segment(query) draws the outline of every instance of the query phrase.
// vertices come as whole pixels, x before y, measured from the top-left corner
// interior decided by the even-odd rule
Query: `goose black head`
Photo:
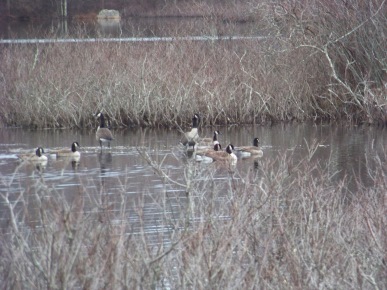
[[[230,154],[233,152],[234,148],[235,147],[231,144],[229,144],[226,148],[226,152]]]
[[[77,142],[73,142],[71,146],[71,150],[72,152],[76,152],[78,147],[80,147],[79,143]]]
[[[222,134],[219,132],[221,131],[216,130],[215,132],[214,130],[213,141],[217,141],[217,136]]]
[[[39,157],[41,157],[44,152],[44,149],[42,147],[38,147],[36,151],[36,155]]]
[[[107,127],[105,125],[105,118],[102,112],[97,112],[95,115],[95,116],[98,120],[99,117],[100,121],[100,128],[103,128]]]
[[[257,137],[253,139],[253,145],[257,147],[259,146],[259,140]]]
[[[221,144],[220,143],[216,143],[214,146],[214,151],[221,151]]]
[[[200,116],[198,114],[194,114],[193,119],[192,117],[192,122],[193,126],[191,127],[195,128],[198,128],[200,120]]]

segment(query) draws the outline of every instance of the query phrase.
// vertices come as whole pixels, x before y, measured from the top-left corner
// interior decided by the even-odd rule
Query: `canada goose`
[[[44,151],[45,150],[41,147],[38,147],[35,152],[35,154],[26,154],[18,155],[19,159],[23,161],[28,161],[36,163],[43,163],[41,164],[47,163],[48,158],[46,157],[48,156],[43,155]]]
[[[214,147],[215,150],[210,152],[207,152],[205,155],[209,157],[213,158],[214,161],[228,161],[233,164],[237,162],[237,156],[233,153],[234,147],[231,143],[227,146],[225,151],[220,151],[219,149],[221,148],[220,144],[216,144]]]
[[[96,117],[100,119],[100,124],[97,129],[96,134],[96,138],[99,142],[102,150],[102,144],[104,143],[108,143],[108,147],[110,148],[110,142],[115,139],[114,138],[110,129],[106,127],[105,122],[104,115],[101,113],[103,112],[100,112],[96,114]]]
[[[211,154],[213,152],[223,152],[221,151],[222,149],[221,144],[217,141],[213,146],[212,148],[203,148],[196,150],[196,155],[202,155]]]
[[[253,139],[253,146],[246,146],[236,147],[235,149],[237,156],[242,157],[252,157],[250,156],[257,157],[261,157],[263,156],[263,152],[261,148],[259,146],[259,140],[257,137]]]
[[[221,151],[221,144],[218,142],[214,144],[215,145],[211,148],[204,148],[196,150],[194,156],[195,154],[195,160],[201,162],[207,163],[211,163],[215,160],[211,157],[211,154],[215,154],[213,153],[215,152],[219,153],[223,151]]]
[[[184,138],[183,136],[184,141],[182,142],[184,146],[191,146],[194,148],[199,139],[198,130],[199,120],[200,118],[198,114],[194,114],[193,118],[192,119],[192,129],[189,131],[184,133]]]
[[[78,142],[73,142],[71,146],[71,149],[64,149],[52,152],[52,153],[56,155],[56,157],[69,157],[77,159],[79,159],[81,154],[80,154],[79,150],[78,152],[77,150],[80,146]]]
[[[209,145],[216,145],[214,144],[219,143],[218,140],[218,135],[221,135],[220,131],[216,130],[215,130],[212,138],[203,138],[200,140],[200,144]]]
[[[217,164],[224,163],[232,167],[235,167],[237,163],[237,156],[233,153],[234,147],[231,143],[227,146],[225,151],[221,151],[221,146],[219,143],[214,145],[214,149],[205,151],[202,155],[206,158],[211,158],[214,162],[219,163]],[[199,154],[200,157],[196,157],[196,161],[200,161],[201,155]]]

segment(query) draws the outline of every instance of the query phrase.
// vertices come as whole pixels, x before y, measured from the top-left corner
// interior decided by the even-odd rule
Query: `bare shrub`
[[[306,101],[315,111],[315,115],[332,119],[345,119],[356,122],[385,123],[386,117],[384,94],[385,96],[386,70],[385,53],[386,9],[385,1],[380,0],[366,2],[362,1],[352,1],[351,3],[337,2],[326,3],[322,1],[288,1],[281,3],[276,3],[271,6],[273,13],[272,22],[288,46],[286,59],[292,59],[299,64],[294,68],[301,72],[301,79],[298,83],[303,83],[310,87],[310,91],[305,96]],[[368,97],[372,94],[372,100]]]

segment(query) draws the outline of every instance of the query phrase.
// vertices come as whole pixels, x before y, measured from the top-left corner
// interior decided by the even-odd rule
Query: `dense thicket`
[[[84,127],[90,125],[91,113],[101,108],[107,112],[115,126],[127,126],[134,125],[155,126],[159,125],[172,126],[187,121],[194,112],[201,112],[205,124],[250,123],[266,123],[275,121],[306,120],[346,120],[357,123],[386,123],[386,89],[387,71],[386,52],[387,14],[385,1],[377,0],[366,2],[360,0],[349,3],[339,2],[327,4],[323,1],[314,0],[305,5],[304,1],[291,1],[284,3],[263,2],[252,4],[246,18],[255,23],[268,35],[265,39],[230,41],[185,41],[140,43],[58,43],[39,45],[9,45],[0,50],[0,96],[1,100],[0,117],[3,124],[42,127]],[[203,18],[208,24],[208,30],[203,31],[204,35],[212,33],[213,19]],[[224,9],[223,16],[231,11]]]

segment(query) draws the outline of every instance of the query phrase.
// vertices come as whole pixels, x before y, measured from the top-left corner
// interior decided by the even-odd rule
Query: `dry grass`
[[[28,288],[97,289],[103,288],[120,289],[150,288],[187,289],[229,289],[242,288],[259,289],[263,288],[280,289],[384,289],[387,282],[386,270],[387,248],[387,201],[386,156],[376,157],[371,160],[375,166],[368,172],[374,184],[368,188],[358,187],[356,194],[349,192],[346,180],[333,181],[336,172],[331,172],[329,164],[323,165],[313,158],[314,148],[310,148],[310,154],[296,164],[291,154],[280,153],[276,159],[259,161],[258,169],[242,175],[237,172],[224,179],[217,179],[218,174],[189,162],[183,168],[185,179],[177,181],[169,178],[165,170],[152,160],[148,159],[153,169],[169,187],[183,190],[150,195],[145,192],[137,199],[127,198],[124,181],[120,192],[107,195],[103,190],[96,193],[82,185],[72,201],[48,186],[37,175],[34,194],[1,192],[2,207],[9,223],[0,234],[0,280],[2,289],[24,289]],[[146,210],[149,201],[158,212]],[[146,152],[142,152],[144,158],[148,158]]]
[[[282,4],[269,2],[251,4],[249,16],[269,37],[262,40],[228,41],[187,41],[140,43],[90,43],[27,45],[9,45],[2,47],[0,54],[0,98],[2,105],[0,109],[0,120],[4,126],[51,127],[87,127],[92,125],[91,113],[102,108],[110,115],[114,126],[172,126],[188,122],[193,112],[201,112],[205,124],[262,123],[297,120],[347,120],[354,123],[386,124],[386,50],[384,37],[387,27],[385,1],[375,0],[367,4],[359,0],[347,6],[343,1],[328,5],[321,1],[311,1],[306,7],[304,1],[289,1]],[[210,27],[204,34],[213,34]]]

